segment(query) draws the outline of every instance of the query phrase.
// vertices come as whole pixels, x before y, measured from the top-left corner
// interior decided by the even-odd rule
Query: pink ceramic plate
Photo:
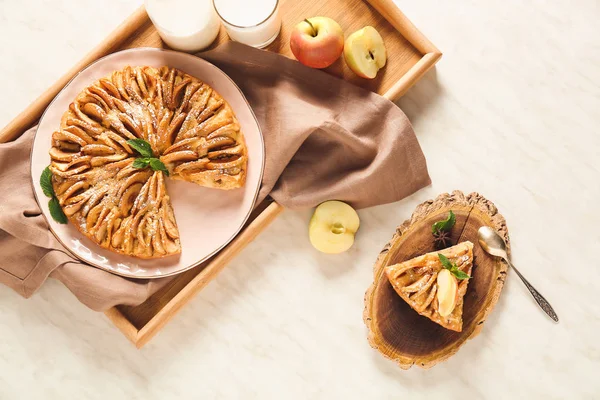
[[[60,92],[47,109],[42,117],[35,136],[31,157],[31,169],[34,191],[41,209],[57,239],[76,257],[89,264],[123,276],[138,278],[156,278],[176,274],[196,266],[213,255],[230,242],[241,229],[252,211],[260,186],[264,165],[264,144],[259,125],[245,97],[233,81],[217,67],[195,56],[178,52],[148,48],[138,48],[112,54],[97,61],[84,69]],[[60,125],[61,117],[79,92],[96,80],[128,65],[161,67],[165,65],[177,68],[209,84],[230,104],[238,119],[247,144],[249,157],[246,183],[243,188],[226,191],[204,188],[189,182],[167,180],[167,189],[171,199],[180,233],[182,250],[180,255],[151,260],[145,260],[118,254],[102,248],[83,235],[70,223],[64,225],[56,223],[50,216],[47,197],[43,193],[38,180],[43,170],[50,163],[49,150],[51,146],[51,135]]]

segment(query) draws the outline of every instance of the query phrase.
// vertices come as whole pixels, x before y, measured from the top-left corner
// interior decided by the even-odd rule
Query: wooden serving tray
[[[384,39],[388,54],[387,64],[374,80],[365,80],[354,75],[341,59],[326,70],[331,73],[392,100],[398,99],[438,61],[442,54],[402,13],[391,0],[305,0],[280,0],[283,24],[280,36],[266,49],[292,57],[289,47],[290,32],[297,23],[305,18],[320,15],[331,17],[339,23],[346,35],[367,25],[375,27]],[[137,307],[119,306],[107,311],[105,315],[139,348],[145,344],[200,290],[218,274],[228,263],[237,254],[262,231],[283,211],[283,207],[272,200],[268,199],[257,206],[245,227],[235,239],[215,256],[199,266],[179,275],[167,286]],[[36,124],[46,107],[73,76],[90,63],[103,56],[124,49],[140,47],[165,47],[144,8],[140,7],[101,43],[4,128],[0,132],[0,143],[15,139],[32,126]],[[229,40],[223,28],[211,48]]]

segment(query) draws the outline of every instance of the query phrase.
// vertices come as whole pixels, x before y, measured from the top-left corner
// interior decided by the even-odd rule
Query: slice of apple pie
[[[168,171],[171,177],[218,189],[234,189],[244,186],[247,166],[247,147],[237,119],[229,104],[210,86],[196,78],[174,68],[167,67],[129,66],[95,82],[80,93],[62,116],[60,128],[52,134],[51,160],[52,184],[60,205],[68,218],[78,230],[99,245],[113,251],[142,258],[155,258],[181,253],[179,233],[162,170]],[[147,155],[137,152],[130,140],[145,142]],[[159,164],[156,171],[150,160]],[[138,162],[140,155],[146,158]]]
[[[473,264],[473,243],[466,241],[438,252],[431,252],[404,262],[386,267],[385,272],[394,289],[415,311],[448,329],[460,332],[462,328],[463,298],[466,292]]]

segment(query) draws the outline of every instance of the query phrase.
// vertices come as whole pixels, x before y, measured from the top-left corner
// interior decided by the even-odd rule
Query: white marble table
[[[0,286],[0,399],[212,399],[375,399],[398,398],[456,399],[499,398],[600,398],[599,236],[600,156],[600,45],[598,0],[534,2],[492,0],[484,1],[400,1],[399,5],[420,29],[445,53],[440,63],[398,103],[412,120],[429,164],[433,185],[398,203],[361,211],[362,226],[354,249],[340,256],[319,255],[309,244],[306,231],[310,211],[285,213],[140,352],[102,316],[83,307],[61,284],[51,280],[28,301]],[[493,200],[507,219],[513,244],[513,260],[551,302],[562,320],[555,326],[542,314],[515,275],[510,273],[501,299],[479,336],[465,345],[455,357],[431,370],[402,371],[369,347],[362,321],[363,295],[371,280],[373,261],[394,230],[421,201],[454,189],[478,191]],[[138,6],[139,0],[74,1],[0,0],[0,125],[4,125]]]

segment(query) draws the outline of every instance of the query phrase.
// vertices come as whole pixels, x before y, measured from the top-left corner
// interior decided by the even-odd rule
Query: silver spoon
[[[505,243],[501,236],[496,233],[493,229],[487,226],[482,226],[478,232],[478,239],[479,243],[484,250],[491,255],[503,258],[516,273],[523,282],[532,295],[535,300],[542,310],[553,320],[558,323],[559,319],[553,308],[548,302],[520,273],[509,260]]]

